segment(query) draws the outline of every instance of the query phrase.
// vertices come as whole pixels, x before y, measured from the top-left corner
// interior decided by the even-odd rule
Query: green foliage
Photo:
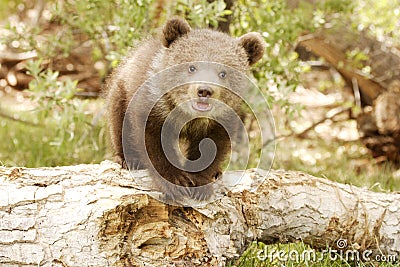
[[[104,57],[110,61],[115,65],[115,61],[119,61],[121,57],[125,55],[128,49],[134,45],[136,40],[141,39],[145,33],[149,32],[151,26],[150,7],[154,1],[150,0],[131,1],[123,0],[106,1],[90,0],[84,0],[82,1],[58,1],[53,5],[54,19],[58,21],[65,26],[68,31],[78,31],[85,35],[91,41],[98,52],[97,57]]]
[[[31,99],[36,108],[29,112],[22,112],[19,116],[38,125],[34,127],[20,124],[16,122],[3,122],[1,134],[10,138],[11,142],[3,142],[1,151],[14,151],[14,153],[7,155],[0,154],[6,159],[2,164],[11,165],[24,165],[30,167],[63,165],[98,162],[104,159],[105,147],[104,124],[96,119],[96,112],[88,112],[90,109],[89,105],[94,105],[88,100],[83,100],[75,97],[75,93],[79,90],[76,86],[77,82],[69,80],[62,81],[58,80],[58,73],[49,69],[43,70],[41,61],[32,61],[27,65],[28,73],[35,78],[29,85],[28,90],[31,94]]]
[[[42,60],[36,61],[29,61],[27,65],[27,73],[35,79],[30,82],[28,89],[32,92],[32,100],[40,105],[40,109],[36,110],[44,113],[42,119],[48,118],[48,112],[52,111],[54,113],[65,112],[69,109],[78,109],[79,107],[74,98],[75,93],[78,91],[77,85],[77,81],[72,81],[69,79],[65,81],[58,81],[59,72],[54,72],[50,69],[44,70],[42,66]],[[52,114],[56,117],[62,117],[69,114]]]
[[[351,63],[351,67],[355,68],[356,69],[362,70],[362,72],[366,75],[368,75],[370,71],[370,67],[366,65],[366,61],[370,58],[369,57],[364,51],[360,51],[359,47],[354,49],[346,52],[346,56],[350,63]]]
[[[267,43],[267,47],[263,61],[257,65],[254,76],[258,81],[258,85],[266,95],[269,103],[277,105],[284,109],[289,118],[295,114],[300,110],[299,106],[293,105],[288,102],[288,95],[295,90],[298,85],[299,79],[299,74],[308,70],[308,66],[300,65],[298,60],[298,54],[294,51],[299,37],[304,33],[310,33],[324,26],[328,20],[331,24],[335,17],[338,12],[351,12],[353,5],[351,0],[336,0],[318,1],[317,6],[312,6],[306,2],[300,2],[299,8],[288,8],[286,0],[279,0],[271,1],[239,0],[236,7],[234,14],[233,24],[231,28],[234,35],[239,36],[247,32],[252,31],[260,32],[264,36]]]
[[[194,26],[199,27],[207,27],[210,25],[216,28],[219,21],[224,21],[224,16],[233,13],[229,10],[226,10],[226,3],[222,0],[218,0],[214,2],[210,3],[206,0],[200,0],[196,1],[190,0],[177,0],[176,12],[177,14],[186,17],[190,23]]]
[[[400,4],[398,0],[382,0],[378,1],[370,0],[360,0],[356,2],[354,13],[358,16],[352,16],[353,27],[357,30],[367,30],[375,37],[380,40],[389,38],[394,44],[400,44],[400,32],[399,28],[400,14]]]
[[[82,44],[82,42],[87,42],[92,45],[94,52],[95,60],[102,59],[106,59],[111,62],[113,66],[125,55],[129,48],[133,46],[137,40],[150,31],[151,26],[151,4],[155,1],[151,0],[132,1],[120,0],[108,1],[88,0],[81,1],[55,1],[49,4],[50,6],[51,17],[50,21],[57,24],[57,30],[47,33],[38,25],[17,24],[9,23],[7,27],[12,34],[6,37],[2,37],[1,42],[4,43],[18,42],[18,48],[25,51],[36,50],[41,58],[53,58],[57,56],[62,56],[67,57],[72,49]]]
[[[6,44],[10,45],[14,48],[18,49],[20,51],[30,51],[35,50],[39,52],[42,51],[42,46],[38,45],[38,43],[34,37],[40,33],[40,28],[32,28],[32,29],[27,26],[23,24],[13,25],[15,24],[7,23],[6,28],[11,34],[4,36],[0,36],[0,45],[6,45]]]

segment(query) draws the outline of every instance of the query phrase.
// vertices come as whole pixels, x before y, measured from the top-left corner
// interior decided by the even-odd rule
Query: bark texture
[[[185,208],[169,206],[155,200],[137,186],[134,179],[149,179],[145,170],[131,174],[113,163],[106,161],[97,165],[85,165],[51,168],[0,168],[0,266],[7,266],[223,266],[229,258],[237,257],[252,240],[259,240],[268,243],[302,240],[316,249],[334,245],[339,238],[346,240],[348,245],[357,246],[361,250],[370,249],[398,257],[400,252],[400,193],[377,193],[353,186],[340,184],[298,172],[270,171],[264,182],[257,189],[252,186],[267,173],[251,170],[246,173],[241,182],[226,196],[201,208]],[[239,174],[232,172],[225,175],[228,178]]]

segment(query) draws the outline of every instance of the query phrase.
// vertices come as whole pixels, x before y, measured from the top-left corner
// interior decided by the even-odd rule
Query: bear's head
[[[250,32],[236,39],[224,33],[208,29],[192,29],[184,19],[174,18],[167,21],[162,30],[161,41],[164,48],[157,57],[157,63],[154,69],[158,72],[162,70],[171,69],[163,80],[163,84],[177,84],[177,80],[184,85],[176,87],[166,93],[168,105],[172,108],[181,105],[182,112],[213,117],[221,117],[228,113],[227,106],[236,111],[240,109],[241,104],[239,93],[246,89],[248,80],[244,78],[250,66],[262,58],[265,48],[265,43],[260,33]],[[223,103],[218,106],[216,101]]]
[[[252,65],[262,58],[265,48],[265,44],[264,40],[260,34],[256,32],[252,32],[245,34],[238,38],[233,38],[224,33],[210,30],[208,29],[192,30],[187,21],[179,18],[175,18],[167,21],[162,30],[162,44],[169,50],[178,52],[179,58],[175,53],[171,53],[174,58],[173,63],[177,64],[185,62],[191,59],[194,61],[211,61],[242,69]]]
[[[202,29],[192,30],[187,21],[180,18],[174,18],[167,21],[162,31],[162,40],[163,46],[169,50],[172,57],[172,62],[167,63],[177,64],[192,61],[208,61],[220,63],[242,70],[255,63],[262,58],[265,48],[265,44],[264,40],[260,34],[255,32],[248,33],[238,38],[233,38],[224,33],[207,29]]]

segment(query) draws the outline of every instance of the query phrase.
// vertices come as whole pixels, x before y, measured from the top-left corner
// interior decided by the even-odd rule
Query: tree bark
[[[0,266],[198,266],[223,266],[228,259],[239,256],[250,241],[257,240],[268,243],[302,241],[317,249],[335,245],[338,239],[346,240],[348,247],[392,255],[398,259],[400,252],[400,193],[378,193],[293,171],[273,170],[258,188],[254,188],[254,184],[265,176],[265,171],[249,170],[240,183],[226,196],[201,208],[185,208],[166,205],[152,198],[135,184],[135,179],[148,179],[147,171],[138,171],[131,174],[114,163],[106,161],[96,165],[84,165],[50,168],[0,168]],[[239,174],[232,172],[225,175],[229,178]]]

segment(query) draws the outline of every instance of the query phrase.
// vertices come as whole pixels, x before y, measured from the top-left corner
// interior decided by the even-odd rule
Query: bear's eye
[[[221,71],[218,75],[220,78],[224,79],[226,76],[226,72],[225,71]]]
[[[190,65],[188,69],[190,73],[192,73],[196,71],[196,67],[192,65]]]

